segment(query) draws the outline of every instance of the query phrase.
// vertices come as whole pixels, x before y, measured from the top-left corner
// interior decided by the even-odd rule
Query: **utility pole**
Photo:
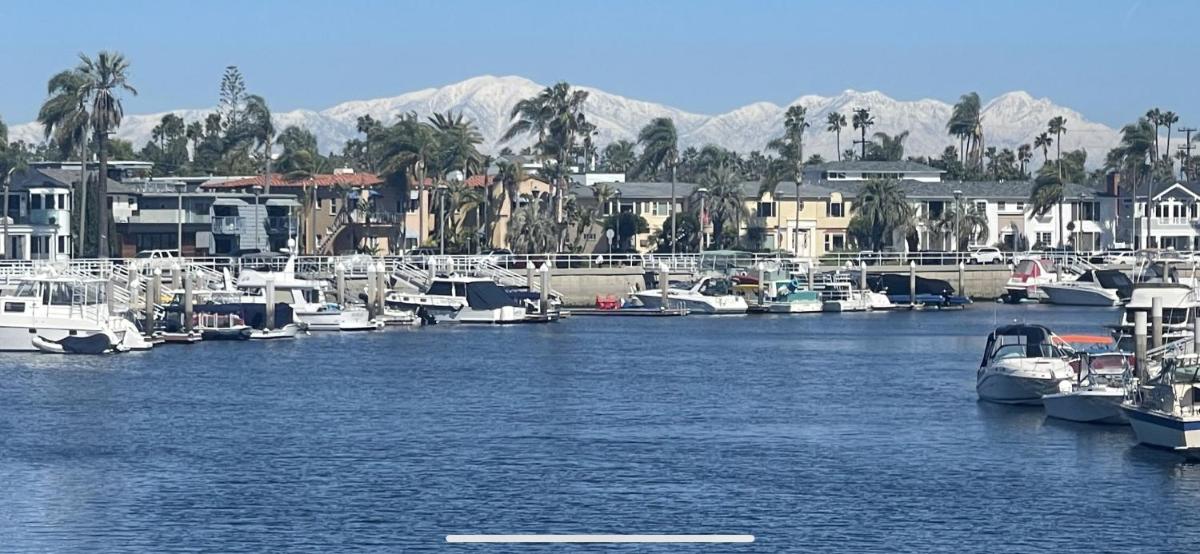
[[[1184,158],[1181,162],[1180,174],[1182,179],[1189,180],[1193,179],[1192,173],[1190,169],[1192,145],[1191,142],[1191,135],[1198,129],[1187,127],[1183,127],[1178,130],[1186,135],[1185,144],[1179,146],[1177,150],[1184,152]]]

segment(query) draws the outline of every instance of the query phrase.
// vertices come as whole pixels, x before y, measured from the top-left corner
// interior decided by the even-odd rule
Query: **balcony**
[[[212,233],[217,234],[226,235],[241,234],[244,227],[244,218],[239,216],[212,216]]]
[[[136,212],[128,218],[128,223],[133,224],[176,224],[180,223],[180,211],[173,209],[144,209]],[[207,224],[211,222],[213,218],[207,214],[198,214],[188,211],[184,211],[182,217],[182,224]]]
[[[297,227],[297,218],[286,216],[272,216],[265,218],[266,230],[268,234],[286,234],[290,235],[295,234]]]
[[[1194,224],[1192,223],[1200,224],[1200,220],[1194,220],[1193,218],[1185,217],[1154,217],[1153,220],[1154,225],[1179,226],[1189,226]]]

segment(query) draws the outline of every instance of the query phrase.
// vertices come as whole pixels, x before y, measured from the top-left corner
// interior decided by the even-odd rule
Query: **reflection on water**
[[[994,325],[1019,320],[1044,323],[1061,332],[1098,331],[1117,316],[1113,310],[977,305],[961,312],[821,315],[778,317],[632,319],[580,318],[531,327],[439,327],[366,334],[316,335],[291,342],[202,344],[113,357],[5,356],[0,372],[0,540],[6,551],[414,551],[439,549],[446,533],[595,532],[754,533],[759,542],[718,551],[1118,551],[1150,547],[1152,551],[1191,548],[1198,537],[1190,516],[1200,510],[1200,467],[1173,453],[1136,447],[1129,429],[1048,421],[1040,408],[978,403],[973,387],[985,336]],[[612,550],[674,552],[674,548],[613,548]]]

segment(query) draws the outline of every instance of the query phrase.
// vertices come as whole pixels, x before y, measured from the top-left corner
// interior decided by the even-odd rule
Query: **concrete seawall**
[[[632,290],[644,290],[647,286],[647,278],[642,267],[600,267],[596,268],[561,268],[553,270],[551,277],[551,288],[563,295],[565,304],[572,307],[593,306],[597,296],[624,296]],[[993,299],[1002,295],[1011,271],[1006,265],[994,266],[967,266],[963,273],[965,289],[968,295],[977,299]],[[954,287],[958,288],[958,270],[956,266],[917,266],[917,275],[926,278],[946,280]],[[870,274],[889,273],[908,275],[908,266],[872,266],[867,269]],[[672,273],[672,279],[686,279],[688,274]],[[830,271],[837,268],[821,268]]]

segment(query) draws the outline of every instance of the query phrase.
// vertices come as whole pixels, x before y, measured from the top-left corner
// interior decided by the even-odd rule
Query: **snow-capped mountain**
[[[300,125],[313,131],[324,151],[339,150],[346,140],[356,136],[356,118],[367,114],[388,124],[402,113],[413,111],[422,116],[445,111],[462,112],[478,126],[485,141],[483,150],[494,152],[506,145],[497,142],[509,123],[510,108],[518,101],[535,95],[545,86],[518,76],[481,76],[443,87],[420,90],[388,98],[344,102],[321,111],[301,110],[274,113],[276,126]],[[742,152],[764,149],[767,142],[780,134],[786,107],[763,101],[715,115],[695,114],[661,104],[631,99],[584,86],[590,93],[585,110],[589,120],[598,126],[598,145],[619,139],[634,139],[639,129],[654,117],[673,117],[683,146],[700,146],[711,143]],[[836,155],[836,135],[826,130],[825,116],[835,110],[850,119],[854,108],[869,108],[876,123],[867,134],[910,132],[906,145],[907,155],[935,155],[958,141],[944,131],[953,105],[936,99],[896,100],[878,91],[863,92],[848,90],[832,98],[805,94],[791,103],[806,106],[811,127],[806,135],[806,151],[832,160]],[[1089,151],[1089,166],[1100,163],[1104,154],[1119,141],[1117,130],[1088,120],[1075,111],[1020,91],[1007,93],[988,101],[982,111],[986,146],[1012,147],[1031,142],[1053,116],[1066,116],[1068,132],[1063,136],[1063,150],[1083,148]],[[146,143],[164,113],[126,116],[116,136],[134,143],[136,148]],[[36,122],[10,127],[10,140],[42,141],[42,129]],[[212,109],[184,109],[172,111],[187,121],[202,120]],[[851,148],[862,135],[849,126],[841,132],[841,149]],[[508,145],[516,149],[528,143],[526,138]]]

